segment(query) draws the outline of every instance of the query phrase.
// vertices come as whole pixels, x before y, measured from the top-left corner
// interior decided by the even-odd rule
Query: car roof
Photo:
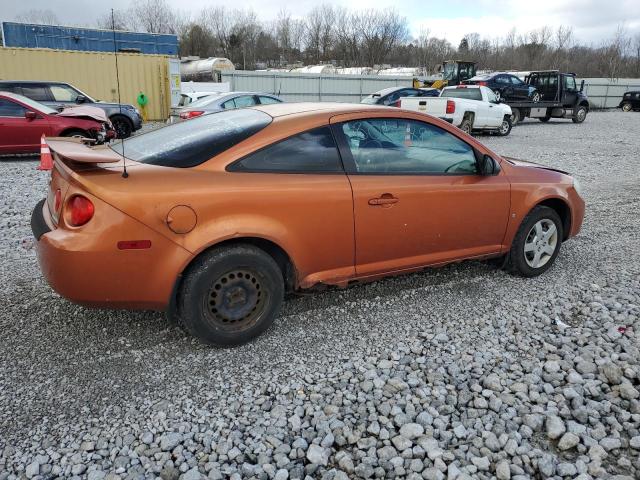
[[[458,85],[456,86],[449,86],[442,89],[445,90],[464,89],[479,89],[483,87],[479,85]]]
[[[382,96],[387,95],[401,89],[412,89],[412,87],[400,86],[396,86],[392,87],[389,87],[372,93],[370,96]]]
[[[254,109],[262,111],[274,118],[297,114],[312,114],[316,113],[333,115],[366,111],[381,111],[390,112],[390,107],[357,103],[355,104],[332,102],[302,102],[300,103],[281,103],[275,104],[259,105],[248,107]]]

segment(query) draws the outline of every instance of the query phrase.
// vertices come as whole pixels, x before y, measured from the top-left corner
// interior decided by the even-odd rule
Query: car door
[[[577,102],[577,91],[578,93],[575,77],[568,75],[563,74],[562,77],[563,84],[562,85],[563,90],[562,93],[562,103],[564,107],[573,107]]]
[[[245,216],[258,226],[268,223],[274,225],[279,236],[288,242],[282,246],[296,261],[297,274],[301,283],[307,286],[317,283],[344,283],[354,277],[354,251],[353,204],[351,186],[343,168],[337,147],[329,126],[323,126],[305,131],[269,145],[229,165],[226,170],[234,174],[233,184],[235,189],[247,192],[242,201],[232,198],[234,215],[238,217]]]
[[[485,127],[497,127],[501,125],[503,120],[503,116],[497,111],[501,110],[500,103],[497,98],[494,92],[490,89],[485,87],[481,87],[481,90],[486,93],[488,103],[483,101],[483,107],[487,111],[485,119]]]
[[[0,151],[7,153],[34,152],[39,150],[40,145],[41,135],[50,135],[50,125],[45,115],[35,111],[35,118],[26,118],[26,111],[32,111],[19,103],[6,98],[0,98]]]
[[[514,98],[520,100],[527,100],[528,98],[529,90],[528,85],[524,83],[524,82],[514,75],[509,75],[509,79],[512,85]]]
[[[509,210],[510,186],[505,175],[481,176],[476,173],[476,159],[473,147],[446,129],[415,118],[386,118],[378,116],[350,114],[337,116],[331,120],[353,191],[355,228],[356,262],[356,274],[361,277],[500,252],[508,220]]]

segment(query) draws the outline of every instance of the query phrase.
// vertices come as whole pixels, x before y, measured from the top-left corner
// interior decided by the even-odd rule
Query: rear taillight
[[[476,84],[480,86],[487,86],[487,82],[485,81],[478,81]]]
[[[67,202],[68,213],[69,211],[68,217],[70,225],[76,227],[86,224],[94,216],[94,205],[89,199],[81,195],[75,195]]]
[[[183,119],[189,119],[200,116],[201,115],[205,112],[202,111],[188,111],[180,114],[180,118]]]
[[[54,212],[58,212],[60,210],[61,204],[61,190],[59,189],[57,189],[54,196]]]
[[[455,112],[455,102],[452,100],[447,100],[446,107],[446,114],[454,114]]]
[[[395,107],[399,107],[397,108],[401,107],[401,100],[397,100],[397,101],[393,103],[394,108]]]

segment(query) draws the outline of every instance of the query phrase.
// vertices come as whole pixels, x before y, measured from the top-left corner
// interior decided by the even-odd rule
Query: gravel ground
[[[479,262],[470,262],[348,289],[290,299],[272,329],[250,345],[228,350],[209,349],[168,324],[161,313],[90,310],[71,304],[54,293],[42,279],[37,266],[29,226],[30,209],[45,193],[48,175],[36,171],[33,160],[1,161],[0,246],[2,280],[0,331],[0,479],[53,477],[198,479],[203,478],[320,478],[324,480],[355,478],[465,479],[470,478],[640,478],[640,247],[639,114],[591,113],[582,126],[563,121],[521,123],[509,137],[481,137],[498,152],[569,170],[581,180],[588,210],[581,235],[564,245],[554,268],[536,279],[517,278]]]

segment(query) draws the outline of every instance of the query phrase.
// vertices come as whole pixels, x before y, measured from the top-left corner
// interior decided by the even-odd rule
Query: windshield
[[[379,94],[372,94],[374,95],[370,95],[361,100],[361,103],[366,104],[374,104],[381,98]]]
[[[444,97],[449,97],[466,99],[475,100],[482,100],[482,96],[481,92],[479,88],[454,88],[450,89],[444,89],[439,96]]]
[[[43,104],[21,95],[15,95],[15,98],[21,102],[29,107],[42,113],[50,115],[59,113],[55,110]]]
[[[124,142],[124,153],[127,158],[138,162],[164,166],[183,168],[196,166],[204,162],[248,138],[264,128],[272,121],[272,117],[263,112],[252,109],[242,109],[221,112],[203,116],[132,137]],[[119,154],[123,155],[123,140],[111,145],[110,148]]]
[[[458,64],[456,63],[445,63],[443,71],[443,79],[446,80],[452,80],[456,78],[458,69]]]

